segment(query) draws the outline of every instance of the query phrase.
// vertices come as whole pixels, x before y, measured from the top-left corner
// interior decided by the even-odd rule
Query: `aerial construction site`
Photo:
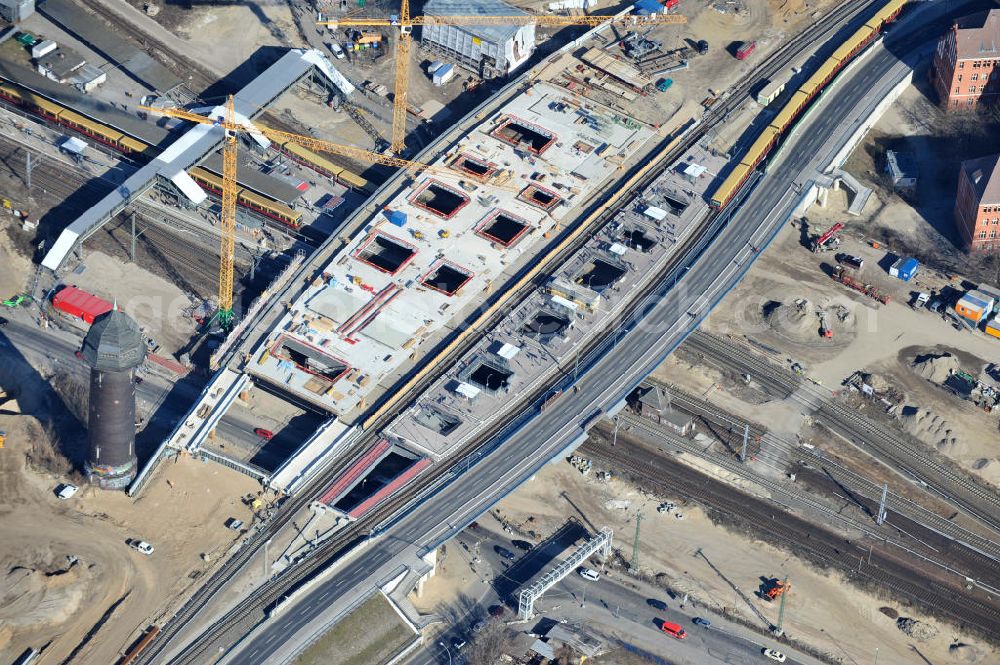
[[[0,528],[0,661],[20,663],[280,663],[356,665],[456,663],[994,663],[1000,655],[1000,367],[1000,259],[990,233],[998,171],[993,84],[964,91],[961,70],[986,81],[1000,57],[973,46],[1000,40],[1000,11],[989,2],[707,0],[398,2],[167,3],[156,0],[0,0],[0,297]]]

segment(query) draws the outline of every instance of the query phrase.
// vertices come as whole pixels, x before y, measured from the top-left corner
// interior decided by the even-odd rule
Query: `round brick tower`
[[[137,460],[134,449],[135,433],[135,392],[134,369],[143,363],[146,351],[142,336],[135,321],[115,306],[112,310],[96,318],[84,340],[82,350],[83,358],[91,368],[88,435],[89,441],[89,455],[85,468],[90,483],[105,489],[126,489],[136,475]]]

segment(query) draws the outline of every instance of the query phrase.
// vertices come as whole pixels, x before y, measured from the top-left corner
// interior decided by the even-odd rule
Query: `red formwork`
[[[360,504],[353,510],[348,513],[349,516],[355,519],[359,518],[364,515],[377,505],[419,474],[431,464],[431,460],[427,458],[421,458],[379,491]]]
[[[474,272],[454,262],[443,259],[437,259],[431,266],[420,278],[420,283],[425,287],[446,295],[450,297],[458,292],[475,276]],[[464,280],[454,289],[450,292],[439,288],[425,281],[437,272],[442,266],[446,266],[457,272],[466,276]]]
[[[375,444],[353,465],[336,479],[333,483],[322,495],[319,501],[330,506],[362,475],[377,464],[380,459],[390,450],[391,445],[387,439],[381,439]]]
[[[411,205],[420,208],[446,220],[450,220],[454,217],[471,202],[471,198],[460,190],[435,179],[430,179],[419,187],[408,199]],[[461,201],[450,213],[446,213],[419,202],[420,195],[432,186],[446,191],[460,199]]]

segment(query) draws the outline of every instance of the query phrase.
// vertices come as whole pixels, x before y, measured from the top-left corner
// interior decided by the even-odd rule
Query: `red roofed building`
[[[1000,250],[1000,154],[966,161],[961,164],[955,210],[956,225],[967,249],[974,250]]]
[[[934,84],[942,104],[951,109],[972,108],[981,103],[991,103],[1000,99],[1000,9],[994,9],[958,19],[951,29],[939,42],[934,58],[932,73]]]

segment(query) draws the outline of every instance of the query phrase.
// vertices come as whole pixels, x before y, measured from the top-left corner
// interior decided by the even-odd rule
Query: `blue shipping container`
[[[919,268],[919,262],[914,258],[910,257],[908,258],[900,258],[890,269],[890,275],[898,278],[905,282],[909,282],[917,273]]]

